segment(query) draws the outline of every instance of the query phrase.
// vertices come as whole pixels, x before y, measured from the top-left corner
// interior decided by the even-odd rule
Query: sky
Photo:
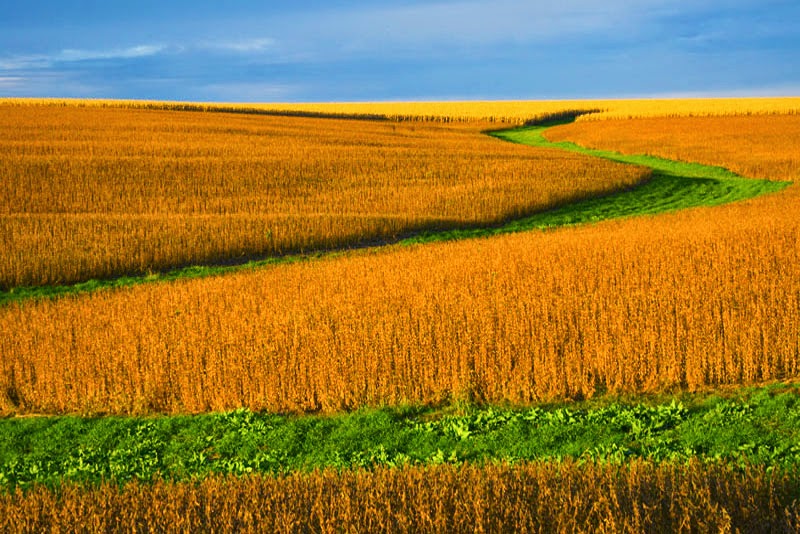
[[[403,0],[394,2],[350,0],[273,1],[141,0],[0,0],[0,96],[107,98],[234,102],[283,102],[546,99],[718,96],[800,96],[800,0],[534,0]]]

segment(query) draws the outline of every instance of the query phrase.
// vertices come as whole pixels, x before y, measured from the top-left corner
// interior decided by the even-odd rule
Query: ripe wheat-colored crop
[[[800,181],[800,115],[765,115],[753,116],[646,118],[627,120],[614,120],[572,123],[551,129],[546,133],[547,138],[555,142],[568,140],[587,147],[618,151],[627,154],[648,154],[676,160],[696,162],[725,167],[744,176],[764,179]]]
[[[480,134],[481,125],[444,125],[340,120],[70,106],[2,106],[0,111],[0,288],[65,283],[183,266],[346,246],[354,243],[391,238],[414,230],[492,224],[573,200],[632,185],[649,177],[646,170],[554,151],[513,145]]]
[[[800,377],[800,190],[794,185],[780,193],[730,205],[561,230],[365,254],[302,265],[289,265],[230,276],[135,288],[49,302],[17,304],[0,308],[0,401],[5,412],[196,412],[244,407],[277,411],[335,411],[369,404],[434,403],[456,396],[478,401],[523,403],[552,398],[580,398],[607,392],[653,392],[678,388],[693,389]],[[795,141],[786,135],[774,137],[762,165],[800,157],[789,149]],[[739,122],[728,123],[731,146],[743,143]],[[730,149],[730,167],[753,150]],[[671,135],[662,144],[690,144],[687,139]]]
[[[592,112],[581,116],[577,120],[600,120],[617,118],[672,116],[691,116],[796,114],[800,112],[800,97],[781,98],[742,98],[603,100],[514,101],[458,102],[430,102],[295,104],[263,104],[259,107],[285,112],[292,111],[326,113],[380,115],[396,119],[420,118],[433,121],[490,121],[518,124],[572,111]]]
[[[94,532],[127,532],[143,530],[162,532],[586,532],[638,533],[643,532],[796,532],[800,527],[798,472],[747,466],[735,469],[718,464],[656,464],[636,460],[623,466],[573,463],[548,463],[411,467],[365,471],[319,471],[282,476],[214,477],[196,482],[130,483],[122,487],[108,483],[96,487],[65,484],[52,489],[44,486],[0,494],[0,528],[3,532],[20,533],[73,531],[77,527]]]
[[[17,304],[0,308],[0,402],[11,412],[203,412],[246,406],[256,411],[334,411],[368,405],[438,402],[455,396],[477,401],[525,403],[554,398],[581,398],[605,392],[637,393],[767,381],[800,376],[800,224],[797,213],[797,186],[783,193],[734,205],[556,231],[426,246],[165,285],[151,285],[57,301]]]
[[[14,98],[0,99],[0,105],[92,107],[198,111],[223,111],[241,113],[262,113],[319,116],[357,117],[387,119],[395,121],[466,122],[485,122],[518,125],[529,121],[576,112],[592,112],[579,117],[578,121],[637,117],[751,115],[800,114],[800,97],[774,97],[770,98],[730,98],[591,100],[407,102],[313,103],[208,103],[108,100],[58,99],[26,99]]]

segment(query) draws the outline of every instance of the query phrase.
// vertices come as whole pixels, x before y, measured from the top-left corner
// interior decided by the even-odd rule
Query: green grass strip
[[[653,172],[651,180],[630,189],[573,203],[497,226],[443,230],[420,231],[396,241],[403,245],[486,237],[503,234],[535,230],[542,230],[632,216],[651,215],[700,206],[714,206],[779,191],[788,186],[789,182],[747,179],[719,167],[681,162],[643,155],[623,155],[615,152],[589,149],[568,142],[552,143],[542,135],[550,127],[572,121],[564,120],[544,124],[486,133],[500,139],[536,147],[555,148],[602,158],[618,162],[649,167]],[[141,284],[220,275],[274,265],[304,261],[341,255],[344,250],[301,254],[250,261],[239,265],[193,266],[176,269],[168,272],[136,276],[127,276],[105,280],[92,280],[70,285],[27,287],[20,287],[0,292],[0,305],[32,299],[50,298]]]
[[[278,473],[327,467],[347,469],[420,464],[578,459],[621,463],[634,457],[658,461],[684,462],[692,458],[736,464],[754,463],[771,466],[800,465],[800,386],[779,385],[741,390],[727,396],[689,395],[632,402],[619,399],[517,409],[460,405],[438,408],[417,407],[368,409],[332,416],[289,416],[238,410],[226,413],[189,416],[114,417],[83,418],[72,416],[0,419],[0,489],[39,484],[56,485],[64,481],[88,482],[166,479],[187,480],[218,474]]]

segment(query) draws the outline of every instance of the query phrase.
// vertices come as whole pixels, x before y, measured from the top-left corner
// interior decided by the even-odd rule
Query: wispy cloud
[[[26,81],[26,78],[18,76],[0,76],[0,89],[15,89],[24,85]]]
[[[354,9],[333,9],[323,14],[308,15],[292,25],[302,35],[311,35],[313,43],[331,48],[330,52],[353,53],[359,51],[384,55],[388,50],[430,50],[431,46],[460,47],[485,46],[489,44],[563,42],[576,37],[597,36],[618,38],[639,33],[646,22],[671,11],[681,4],[678,0],[611,0],[600,2],[593,0],[564,0],[554,3],[532,2],[525,0],[457,0],[393,5],[379,5]]]
[[[19,76],[0,76],[0,95],[10,97],[16,96],[25,97],[102,97],[110,87],[106,85],[86,82],[76,78],[69,73],[51,70],[40,70],[38,71],[31,71]]]
[[[96,60],[131,59],[153,56],[165,51],[168,47],[161,45],[139,45],[131,47],[100,50],[72,49],[63,49],[55,53],[48,54],[19,55],[0,58],[0,71],[9,71],[31,69],[45,69],[61,63],[69,63]]]
[[[164,51],[166,47],[162,45],[139,45],[134,47],[105,50],[95,50],[65,49],[53,57],[53,61],[60,62],[67,62],[93,60],[108,59],[126,59],[146,57],[155,55]]]
[[[249,39],[230,41],[205,42],[200,45],[200,48],[238,53],[253,53],[262,52],[274,48],[276,41],[271,38],[253,38]]]

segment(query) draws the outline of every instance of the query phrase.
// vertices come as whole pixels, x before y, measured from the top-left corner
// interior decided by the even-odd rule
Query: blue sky
[[[555,2],[511,0],[367,1],[350,0],[268,1],[141,0],[136,2],[108,0],[0,0],[0,96],[84,97],[248,102],[601,98],[667,96],[800,95],[800,0],[559,0]]]

